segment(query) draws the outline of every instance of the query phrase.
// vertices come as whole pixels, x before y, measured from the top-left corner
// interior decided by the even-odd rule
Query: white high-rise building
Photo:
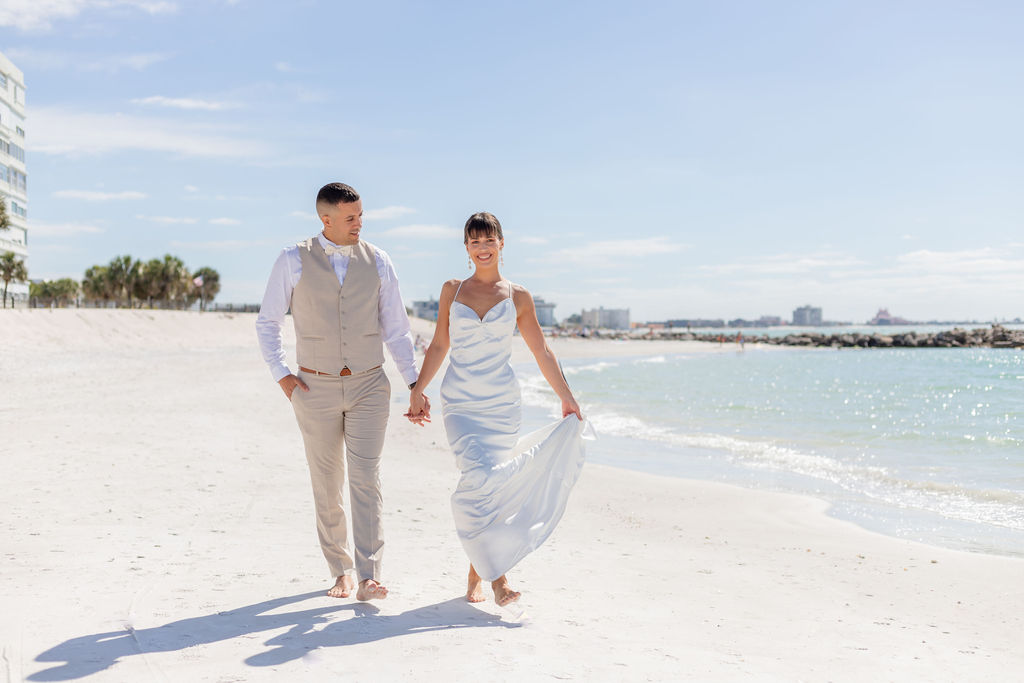
[[[27,180],[25,160],[25,87],[23,73],[4,54],[0,52],[0,201],[5,202],[11,229],[0,232],[0,252],[8,251],[27,261],[28,251],[27,198]],[[28,299],[28,284],[11,282],[8,289],[8,297]]]
[[[534,296],[535,309],[539,324],[543,327],[553,327],[556,323],[553,311],[557,304],[550,302],[546,302],[543,298]]]
[[[807,305],[793,310],[793,325],[806,326],[818,326],[822,325],[822,309],[819,307],[814,307]]]
[[[600,328],[620,330],[626,330],[630,329],[630,316],[629,309],[606,309],[600,307],[597,309],[581,311],[581,322],[583,326],[593,328]]]

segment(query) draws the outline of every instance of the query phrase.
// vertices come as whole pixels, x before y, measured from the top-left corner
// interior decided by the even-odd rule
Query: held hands
[[[425,426],[425,422],[430,422],[430,403],[426,396],[420,391],[413,390],[410,395],[410,406],[408,411],[404,415],[411,422],[420,426]]]
[[[298,386],[303,392],[309,392],[309,387],[303,380],[292,374],[290,374],[277,381],[289,400],[291,400],[293,391],[294,392]]]

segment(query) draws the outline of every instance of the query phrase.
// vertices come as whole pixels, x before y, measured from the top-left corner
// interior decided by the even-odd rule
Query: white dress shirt
[[[259,345],[263,356],[276,382],[292,373],[287,365],[282,336],[282,325],[289,309],[293,290],[301,277],[302,265],[299,246],[295,245],[284,249],[274,263],[256,323]],[[414,347],[406,310],[401,297],[397,276],[389,256],[378,247],[372,245],[381,285],[378,307],[382,338],[407,385],[415,382],[418,375],[414,360]],[[350,256],[336,253],[328,256],[339,282],[343,284]],[[321,233],[317,236],[322,246],[335,245]]]

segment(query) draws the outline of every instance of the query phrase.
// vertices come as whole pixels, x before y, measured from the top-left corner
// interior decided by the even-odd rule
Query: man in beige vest
[[[362,202],[357,192],[348,185],[333,182],[320,189],[315,206],[324,228],[319,234],[283,251],[275,262],[256,323],[262,353],[274,377],[291,402],[303,437],[311,477],[319,541],[335,582],[328,596],[347,598],[358,583],[358,600],[381,599],[389,592],[381,581],[382,535],[382,500],[379,473],[381,452],[390,408],[390,384],[382,368],[385,343],[406,384],[412,389],[417,378],[410,327],[392,263],[384,251],[359,239],[362,226]],[[296,334],[298,372],[293,374],[286,363],[281,333],[284,318],[290,307]],[[350,550],[342,490],[347,468],[354,553]]]

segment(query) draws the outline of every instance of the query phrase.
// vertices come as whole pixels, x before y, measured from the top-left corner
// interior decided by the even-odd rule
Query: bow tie
[[[353,249],[353,245],[343,245],[337,246],[328,244],[323,247],[326,254],[328,256],[335,254],[339,254],[343,256],[350,257],[352,256]]]

